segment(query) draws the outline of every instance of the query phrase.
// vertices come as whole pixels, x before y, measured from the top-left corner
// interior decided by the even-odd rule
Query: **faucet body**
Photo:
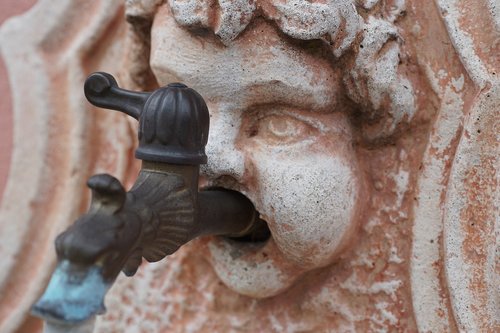
[[[128,276],[133,276],[144,258],[149,262],[156,262],[173,253],[193,238],[204,235],[223,235],[231,237],[249,236],[263,224],[252,203],[240,193],[223,189],[211,189],[198,192],[199,164],[207,162],[204,150],[208,136],[208,110],[201,96],[183,84],[173,84],[151,93],[130,92],[119,88],[111,75],[104,73],[94,73],[86,80],[85,89],[87,99],[93,104],[121,111],[139,120],[139,146],[135,155],[143,160],[141,170],[132,189],[128,193],[117,179],[107,174],[94,175],[86,182],[92,191],[90,209],[56,239],[55,244],[59,263],[46,291],[33,308],[32,313],[49,321],[74,324],[84,322],[95,315],[104,312],[104,296],[121,270]]]
[[[227,190],[208,190],[198,193],[198,166],[188,165],[177,165],[154,162],[143,162],[142,168],[134,185],[130,191],[126,192],[118,180],[107,174],[95,175],[89,179],[88,184],[92,191],[92,200],[89,212],[80,218],[56,239],[56,250],[58,257],[86,265],[96,263],[103,267],[103,274],[106,279],[114,279],[121,269],[128,276],[133,276],[144,258],[149,262],[156,262],[178,250],[180,246],[201,235],[225,235],[231,237],[237,237],[248,233],[258,216],[252,204],[240,193]]]

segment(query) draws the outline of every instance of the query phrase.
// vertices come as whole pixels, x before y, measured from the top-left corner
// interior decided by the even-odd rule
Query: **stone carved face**
[[[331,264],[350,242],[362,212],[362,205],[368,194],[363,187],[364,182],[355,147],[354,131],[344,102],[346,91],[339,56],[357,33],[357,15],[349,1],[323,4],[262,2],[263,16],[274,20],[253,17],[256,3],[244,1],[237,5],[224,1],[219,13],[203,1],[191,2],[171,1],[158,9],[151,32],[151,68],[160,86],[177,80],[197,89],[204,96],[211,113],[211,125],[207,153],[210,162],[201,169],[207,186],[221,186],[239,190],[251,199],[271,230],[272,239],[263,245],[243,244],[221,239],[212,241],[209,246],[212,263],[220,278],[230,287],[240,293],[256,297],[265,297],[277,294],[291,285],[304,272]],[[295,12],[297,4],[312,17],[311,22],[302,22],[298,19],[284,19]],[[339,36],[339,25],[343,15],[347,15],[346,34]],[[212,15],[222,15],[219,22],[211,27]],[[238,22],[227,18],[240,15]],[[319,18],[326,10],[331,16]],[[325,35],[334,41],[326,44]],[[298,40],[294,37],[315,40],[309,41]]]

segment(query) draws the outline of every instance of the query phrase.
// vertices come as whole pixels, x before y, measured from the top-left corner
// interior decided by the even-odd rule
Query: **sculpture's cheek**
[[[268,223],[273,239],[285,258],[296,265],[305,269],[312,269],[325,266],[333,262],[351,237],[356,227],[359,214],[362,178],[355,151],[349,122],[345,114],[338,112],[323,114],[293,110],[280,110],[275,107],[266,109],[265,115],[243,120],[243,132],[252,134],[239,142],[247,158],[246,163],[247,172],[253,176],[247,183],[248,192],[262,216]]]
[[[254,154],[253,158],[257,169],[258,197],[257,204],[260,212],[268,223],[274,240],[286,259],[290,260],[299,266],[310,269],[325,266],[332,262],[350,237],[356,225],[356,212],[359,193],[359,181],[356,174],[356,165],[341,156],[329,156],[316,153],[303,154],[294,156],[289,152],[272,156],[264,151]]]

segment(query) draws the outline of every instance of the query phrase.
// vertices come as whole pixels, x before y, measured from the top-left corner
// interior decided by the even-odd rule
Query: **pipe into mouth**
[[[226,237],[234,241],[244,243],[264,243],[271,238],[271,233],[266,221],[262,220],[263,219],[258,218],[253,224],[250,230],[247,231],[244,235],[235,237]]]
[[[237,242],[248,243],[264,243],[271,237],[271,233],[266,221],[260,218],[260,214],[255,208],[255,206],[249,198],[238,190],[217,186],[212,187],[208,187],[199,192],[200,198],[200,207],[202,224],[218,225],[219,233],[211,232],[212,235],[221,236]]]
[[[43,295],[33,306],[31,311],[33,315],[40,317],[49,323],[62,324],[66,325],[83,323],[95,316],[105,312],[104,299],[107,292],[112,285],[112,281],[105,281],[102,274],[102,268],[96,265],[86,266],[79,265],[72,263],[68,260],[62,260],[57,266],[47,287]]]
[[[248,234],[253,227],[255,222],[259,220],[259,215],[251,201],[241,193],[236,191],[220,188],[214,188],[201,191],[198,194],[198,213],[199,229],[196,235],[225,235],[231,237],[239,237]]]
[[[260,218],[260,213],[256,210],[254,205],[250,199],[242,193],[238,191],[221,187],[210,187],[199,192],[199,218],[202,231],[198,234],[206,234],[224,237],[238,242],[253,243],[264,243],[271,237],[271,233],[266,221]]]

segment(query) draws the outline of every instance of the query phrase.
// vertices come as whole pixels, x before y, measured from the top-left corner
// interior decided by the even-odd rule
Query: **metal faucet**
[[[84,87],[85,95],[89,102],[96,106],[121,111],[139,120],[139,146],[135,153],[136,158],[143,160],[140,173],[132,189],[128,193],[117,179],[107,174],[94,175],[87,183],[93,193],[89,210],[65,231],[58,236],[55,242],[58,264],[45,292],[32,309],[32,313],[50,322],[69,324],[81,323],[105,311],[104,297],[121,270],[128,276],[133,276],[144,258],[149,262],[156,262],[173,253],[182,245],[201,235],[223,235],[231,237],[238,237],[261,233],[264,223],[251,202],[239,192],[222,189],[209,189],[198,192],[199,165],[207,162],[205,151],[209,128],[209,112],[203,98],[194,90],[180,83],[173,83],[151,92],[134,92],[119,88],[114,78],[110,74],[99,72],[88,76]]]

